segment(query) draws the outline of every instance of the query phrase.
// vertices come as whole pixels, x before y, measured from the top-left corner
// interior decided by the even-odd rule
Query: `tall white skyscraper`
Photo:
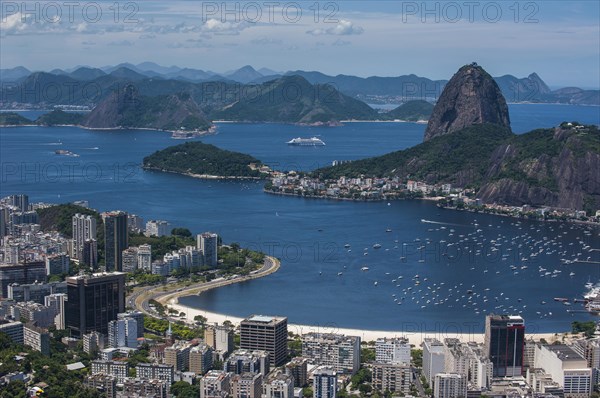
[[[73,215],[72,221],[73,251],[74,258],[81,262],[85,260],[84,255],[84,242],[91,239],[96,240],[96,220],[93,216],[78,214]]]
[[[67,294],[61,293],[55,293],[44,297],[44,305],[48,307],[54,308],[56,314],[55,319],[55,325],[57,330],[62,330],[66,329],[65,318],[65,303],[67,300]]]
[[[443,343],[436,339],[426,338],[423,343],[423,375],[430,384],[435,381],[435,374],[442,373],[445,371],[445,351]]]
[[[167,221],[161,220],[151,220],[146,223],[145,236],[156,236],[158,237],[170,235],[170,225]]]
[[[137,256],[137,263],[138,268],[151,273],[152,268],[151,245],[147,244],[143,244],[138,247]]]
[[[124,347],[137,348],[137,322],[135,319],[128,317],[124,317],[109,322],[108,335],[108,345],[113,348]]]
[[[394,338],[390,339],[386,338],[381,338],[376,341],[375,349],[376,351],[376,362],[384,363],[403,364],[410,364],[411,356],[411,347],[407,339],[399,338]]]
[[[215,233],[206,232],[201,234],[197,235],[197,247],[203,252],[204,266],[215,267],[218,265],[218,257],[217,253],[218,235]]]

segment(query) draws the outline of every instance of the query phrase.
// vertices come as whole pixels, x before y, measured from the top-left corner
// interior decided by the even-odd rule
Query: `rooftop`
[[[546,345],[545,347],[550,351],[556,354],[558,358],[564,361],[580,361],[585,359],[570,347],[562,344],[557,345]]]
[[[287,321],[286,317],[271,316],[261,315],[253,315],[241,322],[255,322],[268,324],[269,323],[277,323],[283,321]]]
[[[81,362],[75,362],[77,363],[66,364],[67,370],[79,370],[85,368],[85,365]]]

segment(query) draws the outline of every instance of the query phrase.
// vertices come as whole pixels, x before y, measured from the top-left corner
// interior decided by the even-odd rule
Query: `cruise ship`
[[[287,142],[288,145],[305,146],[324,146],[325,144],[322,140],[316,137],[308,138],[302,138],[298,137],[291,140]]]

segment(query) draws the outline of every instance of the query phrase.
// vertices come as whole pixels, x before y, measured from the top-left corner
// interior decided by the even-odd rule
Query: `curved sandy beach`
[[[448,332],[392,331],[363,330],[339,327],[333,321],[331,324],[321,325],[310,325],[288,324],[288,331],[300,335],[311,332],[334,333],[361,337],[361,341],[373,341],[379,338],[389,337],[405,337],[409,339],[410,343],[419,347],[425,338],[436,338],[440,340],[447,338],[458,338],[465,342],[471,342],[483,343],[484,339],[484,334],[467,331],[460,333],[454,333],[455,329],[449,328]],[[180,304],[177,297],[172,297],[165,304],[179,312],[184,312],[187,319],[192,319],[197,315],[201,315],[207,318],[207,323],[217,323],[221,324],[225,321],[229,321],[237,326],[244,318],[229,315],[216,313],[194,308]],[[550,333],[545,333],[541,334],[526,334],[527,339],[532,338],[536,340],[543,338],[550,342],[557,340],[562,340],[563,333],[556,334]],[[483,319],[477,320],[477,324],[483,323]],[[271,314],[284,316],[287,314]]]

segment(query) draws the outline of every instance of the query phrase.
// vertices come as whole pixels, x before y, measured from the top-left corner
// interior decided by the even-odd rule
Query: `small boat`
[[[367,266],[363,267],[362,266],[361,271],[363,271],[364,272],[369,270],[369,267],[365,267]]]
[[[378,284],[377,280],[376,282],[375,280],[374,285],[377,286]]]
[[[341,276],[344,274],[342,272],[337,272],[339,273],[336,275]]]
[[[349,248],[350,246],[351,245],[347,243],[343,246],[346,248]]]
[[[382,247],[381,244],[376,243],[376,244],[373,245],[374,250],[375,249],[378,249]]]
[[[386,232],[388,232],[388,233],[392,232],[392,229],[388,228],[387,230],[386,228]]]

